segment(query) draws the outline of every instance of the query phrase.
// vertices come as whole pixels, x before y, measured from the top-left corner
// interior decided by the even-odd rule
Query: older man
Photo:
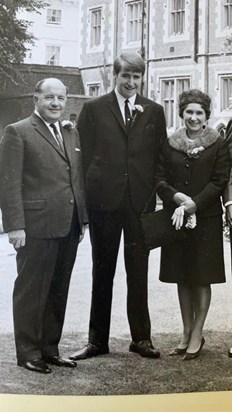
[[[17,251],[17,266],[18,276],[15,282],[13,297],[14,330],[18,365],[35,372],[49,373],[53,370],[48,364],[70,367],[75,367],[76,363],[59,356],[58,346],[61,336],[67,300],[70,278],[76,255],[78,243],[86,216],[80,146],[77,131],[64,129],[60,122],[67,100],[67,89],[61,81],[55,78],[47,78],[37,84],[34,99],[35,109],[31,117],[7,126],[0,144],[0,191],[4,230],[8,233],[9,241]]]

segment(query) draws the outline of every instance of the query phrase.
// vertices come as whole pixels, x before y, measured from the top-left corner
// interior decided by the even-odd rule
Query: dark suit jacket
[[[86,214],[80,144],[77,130],[68,131],[61,127],[67,158],[62,152],[45,124],[34,112],[31,117],[10,125],[6,127],[0,145],[0,184],[1,204],[4,230],[7,232],[18,229],[25,229],[28,236],[38,238],[55,238],[65,236],[69,233],[75,202],[77,206],[80,226],[86,218]]]
[[[137,95],[135,103],[143,106],[145,112],[137,114],[129,131],[126,130],[114,90],[113,92],[88,102],[84,106],[80,115],[78,125],[83,153],[84,165],[86,182],[87,206],[92,209],[106,211],[112,211],[118,208],[123,197],[126,185],[129,184],[132,204],[135,212],[141,212],[154,187],[154,178],[161,139],[166,138],[166,131],[164,115],[162,106],[146,98]]]

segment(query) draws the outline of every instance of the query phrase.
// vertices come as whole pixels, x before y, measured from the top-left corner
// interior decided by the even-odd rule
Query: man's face
[[[143,76],[141,72],[137,72],[131,71],[123,65],[119,73],[115,75],[117,89],[120,94],[126,98],[130,98],[140,90],[143,78]]]
[[[67,99],[66,91],[66,87],[57,79],[51,79],[44,82],[41,88],[41,92],[37,93],[34,97],[35,108],[36,108],[43,119],[49,123],[53,123],[60,119],[64,111]]]

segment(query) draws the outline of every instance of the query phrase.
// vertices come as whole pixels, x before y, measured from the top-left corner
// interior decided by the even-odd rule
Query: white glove
[[[180,207],[176,208],[173,214],[171,220],[172,218],[172,223],[175,227],[176,230],[180,230],[183,225],[184,219],[184,206],[178,206]]]
[[[189,229],[193,229],[195,228],[197,224],[196,215],[195,213],[192,214],[187,217],[187,223],[185,225],[186,228]]]

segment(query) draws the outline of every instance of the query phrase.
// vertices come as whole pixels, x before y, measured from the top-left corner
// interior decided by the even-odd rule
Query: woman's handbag
[[[159,247],[165,246],[173,243],[185,240],[187,237],[186,230],[183,226],[180,230],[176,230],[172,223],[171,218],[174,212],[175,208],[171,207],[167,207],[163,209],[149,213],[146,213],[148,206],[150,202],[148,202],[142,214],[141,219],[142,230],[144,235],[145,244],[149,250]]]

